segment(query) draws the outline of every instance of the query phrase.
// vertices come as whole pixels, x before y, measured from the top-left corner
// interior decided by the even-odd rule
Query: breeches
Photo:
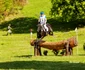
[[[43,30],[46,31],[48,31],[48,26],[47,28],[46,24],[40,24],[40,27],[39,25],[37,31],[39,31],[41,29],[42,32]]]
[[[45,23],[44,26],[46,30],[47,32],[48,30],[48,28]]]

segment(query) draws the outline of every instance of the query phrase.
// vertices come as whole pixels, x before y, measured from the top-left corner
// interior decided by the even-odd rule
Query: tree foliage
[[[20,10],[25,6],[23,5],[27,4],[27,0],[0,0],[0,19],[7,16],[11,14],[17,14],[18,12],[18,10]]]
[[[85,1],[83,0],[51,0],[52,4],[51,13],[51,15],[57,18],[60,18],[64,21],[70,21],[78,19],[85,19]]]

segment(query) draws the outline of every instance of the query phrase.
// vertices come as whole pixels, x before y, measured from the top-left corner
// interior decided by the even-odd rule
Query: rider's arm
[[[44,16],[45,20],[45,24],[47,21],[46,15],[44,15]]]
[[[47,23],[47,18],[45,18],[45,23]]]

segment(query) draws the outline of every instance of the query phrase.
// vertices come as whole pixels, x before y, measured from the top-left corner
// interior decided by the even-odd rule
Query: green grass
[[[51,4],[51,0],[41,0],[43,1],[39,0],[35,1],[37,0],[28,0],[28,4],[26,5],[22,11],[22,14],[23,12],[24,16],[29,17],[34,17],[38,18],[40,14],[41,11],[44,11],[48,18],[49,16],[50,18],[49,12],[50,14]]]
[[[69,69],[67,70],[76,70],[85,69],[85,51],[83,49],[83,43],[85,43],[85,38],[84,40],[85,34],[84,35],[85,31],[85,28],[79,28],[78,31],[78,46],[76,47],[75,47],[73,52],[73,56],[60,56],[60,54],[57,55],[59,56],[55,56],[52,52],[52,51],[48,49],[42,48],[42,53],[44,49],[45,50],[48,50],[48,56],[43,56],[45,55],[39,56],[34,56],[34,51],[33,46],[30,45],[30,35],[29,33],[25,34],[13,34],[10,36],[11,35],[5,36],[2,35],[6,34],[6,31],[0,31],[0,69],[25,69],[40,70],[38,69],[45,70],[53,70],[51,69],[55,70],[58,69],[56,70],[61,70],[61,69],[65,70]],[[64,40],[71,37],[76,35],[75,31],[73,30],[74,31],[62,32],[54,32],[54,36],[48,36],[44,38],[44,40],[53,42],[57,41],[55,42],[59,41]],[[36,33],[33,34],[33,39],[37,38],[36,37]],[[78,55],[77,52],[77,47],[78,47]]]

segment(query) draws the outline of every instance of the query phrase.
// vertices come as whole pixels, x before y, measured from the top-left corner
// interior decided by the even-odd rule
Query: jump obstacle
[[[65,49],[65,55],[71,55],[73,51],[73,47],[76,47],[78,44],[76,37],[73,37],[69,38],[69,39],[58,42],[48,42],[41,40],[42,41],[32,40],[30,42],[31,46],[34,46],[34,56],[41,56],[42,55],[41,52],[41,47],[44,48],[46,48],[50,50],[56,50],[54,51]]]

